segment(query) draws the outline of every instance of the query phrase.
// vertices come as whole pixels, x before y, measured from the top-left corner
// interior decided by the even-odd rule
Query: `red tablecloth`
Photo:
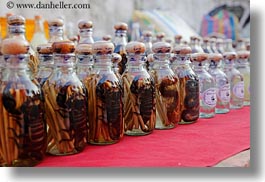
[[[189,125],[180,125],[173,129],[169,130],[155,130],[152,134],[145,136],[140,136],[136,137],[130,136],[125,136],[119,143],[105,146],[100,146],[88,145],[82,153],[68,156],[48,156],[37,166],[42,167],[201,167],[212,166],[224,159],[242,151],[250,148],[250,107],[245,107],[239,110],[233,110],[226,114],[219,114],[211,119],[199,119],[196,123]]]

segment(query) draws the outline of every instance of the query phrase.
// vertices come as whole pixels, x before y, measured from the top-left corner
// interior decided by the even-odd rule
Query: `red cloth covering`
[[[226,114],[219,114],[210,119],[199,119],[196,123],[188,125],[179,125],[175,128],[170,130],[155,130],[152,134],[145,136],[126,136],[117,144],[102,146],[88,145],[83,152],[74,155],[66,156],[48,156],[37,166],[42,167],[203,167],[212,166],[225,159],[237,153],[250,148],[250,107],[245,107],[239,110],[233,110]]]

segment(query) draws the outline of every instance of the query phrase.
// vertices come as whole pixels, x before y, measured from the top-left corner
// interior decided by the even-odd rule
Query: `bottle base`
[[[225,114],[229,112],[231,110],[227,109],[215,109],[215,113],[218,114]]]
[[[206,118],[204,119],[209,118],[213,118],[215,115],[215,113],[200,113],[199,118]]]
[[[243,105],[230,105],[230,109],[239,109],[243,108]]]
[[[197,120],[189,121],[182,120],[177,124],[181,125],[185,125],[192,124],[196,122],[197,122]]]
[[[120,142],[118,141],[109,141],[101,142],[89,141],[89,144],[96,145],[109,145],[114,144]]]
[[[125,135],[132,136],[141,136],[148,135],[152,133],[152,131],[148,132],[145,132],[137,130],[136,131],[132,130],[133,131],[129,130],[131,131],[127,131],[126,130]]]
[[[155,129],[158,130],[163,130],[172,129],[176,127],[175,125],[171,124],[172,125],[164,126],[155,126]]]
[[[30,159],[20,159],[12,161],[12,164],[9,164],[3,161],[1,161],[0,166],[3,167],[33,167],[40,163],[41,161],[42,160]]]
[[[244,106],[250,106],[250,102],[248,101],[244,101]]]

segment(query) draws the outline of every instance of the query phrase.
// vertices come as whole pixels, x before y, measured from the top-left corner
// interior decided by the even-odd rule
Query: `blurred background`
[[[90,8],[70,9],[47,9],[21,8],[16,7],[17,4],[30,3],[50,3],[50,0],[10,0],[14,6],[13,8],[7,7],[8,0],[1,0],[0,11],[1,38],[5,37],[6,31],[6,15],[9,13],[22,15],[27,19],[26,30],[26,36],[29,41],[31,40],[34,32],[34,15],[41,15],[45,32],[48,39],[47,20],[59,17],[65,19],[65,33],[69,36],[76,35],[78,31],[77,23],[82,19],[92,21],[94,25],[94,31],[93,35],[95,40],[100,39],[104,35],[109,34],[114,36],[114,30],[113,26],[116,22],[120,21],[128,23],[129,27],[128,34],[129,40],[133,27],[138,29],[140,33],[144,30],[150,30],[155,33],[161,31],[165,32],[167,37],[172,37],[177,34],[181,34],[184,40],[188,41],[191,35],[195,35],[206,36],[214,32],[222,33],[227,38],[235,40],[239,38],[250,37],[250,0],[159,0],[83,0],[64,0],[63,3],[68,3],[89,4]],[[53,0],[52,3],[59,3],[63,0]]]

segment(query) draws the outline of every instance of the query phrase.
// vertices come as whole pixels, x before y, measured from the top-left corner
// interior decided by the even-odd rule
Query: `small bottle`
[[[57,19],[53,19],[48,21],[49,31],[49,38],[48,42],[51,43],[58,41],[60,41],[64,40],[64,31],[63,27],[64,25],[64,21],[60,18],[55,18]]]
[[[93,44],[94,42],[94,40],[92,36],[93,34],[93,22],[84,20],[81,20],[78,24],[79,31],[80,37],[80,39],[78,43],[81,44]]]
[[[152,43],[161,42],[165,42],[165,33],[163,32],[158,32],[156,35],[156,40]]]
[[[212,52],[213,53],[218,53],[218,51],[216,45],[217,39],[212,37],[212,38],[209,39],[210,45]]]
[[[181,39],[182,41],[182,35],[175,35],[174,40],[175,40],[174,43],[174,47],[176,47],[180,45],[182,45]]]
[[[210,39],[209,37],[204,37],[203,39],[203,43],[202,47],[204,52],[210,54],[208,53],[213,53],[212,48],[211,50]]]
[[[113,144],[119,142],[123,138],[124,132],[123,108],[122,97],[122,86],[120,81],[112,70],[112,54],[114,49],[114,45],[110,42],[104,41],[96,41],[92,46],[92,52],[94,56],[95,60],[94,64],[95,74],[90,75],[87,80],[90,80],[85,84],[87,84],[89,96],[88,100],[89,102],[89,143],[98,145]]]
[[[122,75],[126,68],[127,59],[125,47],[127,44],[127,35],[128,25],[125,23],[120,22],[116,24],[115,23],[114,30],[115,28],[115,32],[114,47],[115,45],[114,53],[117,53],[121,55],[122,59],[122,60],[118,65],[114,65],[114,67],[118,67],[120,75]]]
[[[200,39],[199,37],[195,36],[191,36],[190,39],[190,46],[192,50],[192,53],[203,53],[204,52],[202,48],[199,43]]]
[[[181,116],[181,120],[178,124],[190,124],[196,122],[199,117],[200,109],[200,102],[199,83],[199,79],[198,77],[191,68],[190,65],[190,55],[192,51],[190,47],[186,45],[180,45],[176,47],[175,47],[172,52],[174,55],[174,60],[171,66],[172,69],[179,79],[180,91],[180,96]]]
[[[169,66],[169,60],[171,56],[171,45],[165,42],[158,42],[153,45],[152,50],[154,52],[153,57],[154,61],[153,70],[150,72],[153,77],[155,81],[156,89],[156,122],[155,129],[170,129],[175,127],[179,123],[181,119],[180,112],[180,99],[179,80],[172,70]]]
[[[238,59],[236,59],[237,65],[237,70],[242,74],[244,81],[244,106],[249,106],[250,104],[250,68],[248,60],[249,58],[250,52],[245,50],[245,51],[237,51]]]
[[[237,40],[236,49],[236,51],[245,51],[246,49],[245,39],[241,38]]]
[[[43,25],[42,17],[40,15],[36,15],[35,17],[35,21],[34,32],[33,37],[31,41],[31,46],[32,44],[33,50],[37,51],[36,50],[38,45],[42,44],[46,44],[47,42],[47,40],[45,36]]]
[[[223,58],[224,57],[220,54],[218,53],[212,53],[211,55],[210,53],[208,58],[210,62],[209,70],[208,71],[213,78],[215,79],[216,87],[217,101],[215,111],[215,113],[219,114],[228,113],[230,110],[230,83],[228,78],[221,68],[220,62]]]
[[[84,149],[87,143],[87,133],[88,115],[87,92],[84,86],[78,78],[74,70],[74,66],[73,64],[76,58],[74,52],[75,50],[74,43],[70,41],[59,41],[52,44],[53,55],[55,68],[52,74],[44,84],[42,88],[44,93],[46,114],[48,127],[48,142],[47,153],[54,155],[67,155],[79,153]]]
[[[199,78],[200,98],[200,118],[211,118],[215,116],[215,110],[217,98],[216,97],[216,86],[214,78],[206,71],[205,66],[205,62],[208,58],[208,55],[205,53],[194,53],[193,55],[192,53],[192,58],[194,65],[194,70],[196,74],[197,74]]]
[[[131,42],[126,45],[126,50],[128,58],[128,61],[126,70],[122,76],[123,85],[124,89],[124,114],[125,130],[125,134],[130,135],[145,135],[150,134],[154,130],[156,121],[155,95],[155,84],[153,79],[148,73],[144,67],[145,59],[146,59],[145,52],[145,47],[143,43],[137,42]]]
[[[223,39],[219,38],[217,39],[216,40],[216,48],[218,53],[223,54],[225,52],[224,49],[224,43]]]
[[[235,67],[235,61],[237,58],[237,54],[234,52],[225,52],[223,56],[224,56],[224,68],[223,70],[224,72],[228,77],[230,84],[230,91],[231,95],[230,102],[230,109],[239,109],[243,107],[244,103],[244,80],[243,76]]]
[[[36,78],[40,85],[42,87],[45,82],[49,77],[53,71],[54,62],[53,59],[52,45],[50,44],[42,44],[37,46],[37,50],[39,62],[40,62],[39,65],[38,74],[37,72]]]
[[[133,22],[132,25],[131,40],[129,41],[139,41],[141,36],[140,35],[140,26],[139,22]]]
[[[233,43],[232,39],[225,39],[224,44],[224,52],[234,52],[235,50],[233,47]]]
[[[0,148],[2,160],[0,166],[25,167],[29,167],[34,166],[39,163],[44,159],[47,145],[46,123],[44,114],[44,102],[40,88],[33,82],[27,72],[27,64],[29,60],[29,44],[26,40],[15,38],[6,38],[2,44],[2,51],[5,61],[6,70],[0,86],[0,131]]]
[[[149,31],[145,30],[144,32],[143,30],[143,42],[145,46],[145,55],[147,56],[152,53],[152,37],[153,35],[151,31]],[[151,68],[150,67],[150,63],[147,59],[146,64],[146,68],[148,72]]]

